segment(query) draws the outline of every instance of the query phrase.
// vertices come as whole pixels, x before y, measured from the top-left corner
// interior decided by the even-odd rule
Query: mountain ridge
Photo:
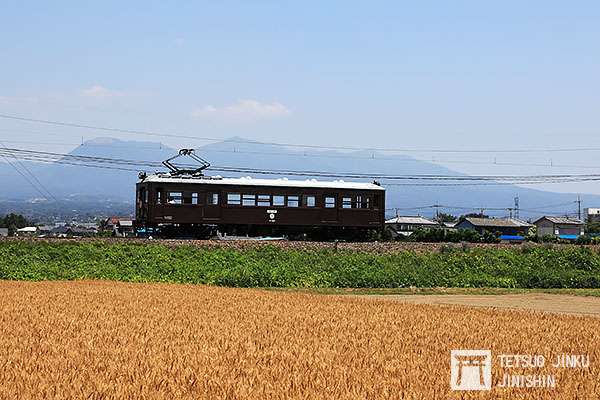
[[[341,152],[331,150],[303,152],[250,140],[237,136],[219,142],[197,147],[196,152],[215,166],[243,167],[264,170],[280,169],[325,171],[336,173],[354,173],[402,175],[423,174],[465,176],[441,165],[416,159],[405,155],[382,155],[376,152],[362,151]],[[575,211],[575,194],[556,193],[512,185],[494,186],[402,186],[402,181],[393,186],[386,186],[387,209],[399,208],[399,214],[431,215],[435,209],[426,206],[436,204],[457,207],[443,210],[454,214],[461,214],[480,208],[508,208],[513,206],[514,197],[519,196],[523,210],[535,210],[548,204],[573,202],[573,207],[546,210],[548,214],[570,212]],[[133,171],[108,170],[53,164],[43,164],[22,161],[44,184],[56,197],[83,196],[92,196],[103,202],[108,199],[133,201],[137,173]],[[157,142],[147,141],[124,140],[110,137],[99,137],[86,141],[68,154],[73,155],[128,159],[159,162],[176,154],[177,150]],[[32,187],[7,164],[0,164],[0,175],[11,190],[4,198],[24,198],[39,197]],[[589,204],[600,204],[600,196],[589,194],[583,198]],[[526,218],[544,214],[542,210],[538,212],[521,211],[521,215]],[[255,177],[272,177],[272,175],[251,174]],[[308,175],[292,178],[303,179],[312,177]],[[500,211],[491,214],[501,215],[506,213]],[[211,175],[225,175],[221,172]]]

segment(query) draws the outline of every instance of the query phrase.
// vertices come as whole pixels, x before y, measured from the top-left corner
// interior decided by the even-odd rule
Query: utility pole
[[[580,221],[582,217],[581,214],[581,198],[579,194],[577,198],[578,208],[578,218]]]

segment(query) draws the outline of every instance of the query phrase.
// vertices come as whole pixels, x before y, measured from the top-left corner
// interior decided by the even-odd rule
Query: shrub
[[[456,245],[444,245],[437,251],[402,251],[391,253],[362,252],[348,249],[312,248],[292,249],[269,245],[246,248],[207,248],[184,245],[170,247],[155,241],[144,244],[122,242],[112,243],[104,241],[70,242],[0,241],[0,279],[19,280],[53,280],[98,279],[143,282],[173,282],[248,287],[428,287],[434,286],[457,287],[507,287],[530,288],[562,287],[567,288],[588,287],[593,288],[600,287],[600,254],[585,247],[553,247],[549,243],[545,247],[515,248],[474,248],[466,242]]]

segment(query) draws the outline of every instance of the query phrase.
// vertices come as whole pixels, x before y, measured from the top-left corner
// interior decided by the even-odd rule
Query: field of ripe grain
[[[600,370],[597,363],[600,355],[600,318],[459,307],[409,304],[379,299],[170,284],[144,284],[86,281],[60,282],[18,282],[0,281],[0,399],[31,398],[86,398],[293,399],[446,399],[451,398],[590,399],[600,398]],[[450,349],[492,349],[492,354],[543,354],[548,358],[557,353],[589,354],[591,363],[588,368],[557,370],[556,376],[558,387],[551,389],[495,389],[490,392],[468,394],[450,391]],[[500,379],[495,359],[493,381]]]

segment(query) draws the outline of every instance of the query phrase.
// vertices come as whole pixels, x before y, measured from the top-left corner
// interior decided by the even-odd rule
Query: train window
[[[290,207],[299,207],[299,196],[295,195],[291,196],[287,196],[287,206]]]
[[[373,202],[373,207],[376,209],[380,208],[379,207],[380,196],[379,194],[375,194]]]
[[[160,189],[158,189],[156,193],[157,197],[156,198],[156,203],[158,204],[162,204],[162,190]]]
[[[232,205],[240,205],[241,203],[241,196],[240,194],[232,193],[228,193],[227,196],[227,204]]]
[[[335,197],[325,197],[325,208],[335,208]]]
[[[314,195],[303,195],[303,206],[308,207],[315,207],[316,203],[316,199]]]
[[[264,206],[268,207],[271,206],[271,197],[270,195],[260,194],[257,197],[257,205],[260,206]]]
[[[368,196],[358,195],[356,197],[356,203],[355,207],[357,208],[366,209],[370,208],[370,199]]]
[[[342,208],[349,209],[347,208],[352,208],[352,199],[349,197],[343,197],[342,202]]]
[[[244,194],[242,197],[242,205],[245,206],[256,206],[256,195],[252,194]]]
[[[285,204],[285,196],[281,195],[273,195],[273,200],[272,205],[275,206],[284,206]]]
[[[193,192],[191,198],[191,204],[194,205],[198,205],[199,203],[199,198],[198,193]]]
[[[207,205],[218,205],[219,203],[219,194],[217,193],[208,193],[207,196]]]
[[[168,203],[171,204],[181,204],[183,203],[183,199],[182,192],[168,192]]]

